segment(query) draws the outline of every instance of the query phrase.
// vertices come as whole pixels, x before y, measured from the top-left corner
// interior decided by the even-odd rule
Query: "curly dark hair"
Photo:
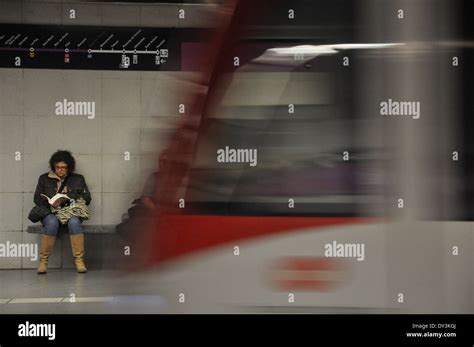
[[[75,160],[70,151],[63,150],[59,150],[52,154],[52,155],[49,161],[49,164],[52,171],[55,171],[55,164],[62,161],[66,163],[68,166],[68,172],[70,173],[74,172],[75,168]]]

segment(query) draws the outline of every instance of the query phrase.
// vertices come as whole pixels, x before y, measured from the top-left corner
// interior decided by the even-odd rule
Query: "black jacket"
[[[39,177],[37,185],[34,196],[34,203],[37,205],[49,206],[48,200],[40,195],[43,194],[50,198],[54,196],[57,192],[59,179],[51,177],[50,173],[45,173]],[[66,186],[67,191],[65,193],[72,199],[76,200],[80,198],[84,199],[87,205],[89,205],[91,201],[91,195],[88,188],[85,180],[83,176],[79,174],[74,173],[70,173]]]

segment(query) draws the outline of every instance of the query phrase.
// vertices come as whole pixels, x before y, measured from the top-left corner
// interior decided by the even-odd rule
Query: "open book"
[[[47,199],[50,205],[53,205],[55,201],[61,198],[65,198],[69,200],[70,198],[65,194],[61,194],[59,193],[50,198],[47,196],[43,194],[40,195],[44,196]]]

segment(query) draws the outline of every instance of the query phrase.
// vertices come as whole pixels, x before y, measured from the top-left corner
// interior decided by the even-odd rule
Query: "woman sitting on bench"
[[[75,264],[77,272],[82,273],[88,272],[84,263],[84,237],[81,222],[88,217],[88,210],[86,206],[90,204],[91,200],[91,196],[84,177],[82,175],[74,173],[75,167],[75,159],[69,151],[59,150],[52,155],[49,161],[50,171],[41,175],[38,180],[34,196],[34,201],[37,206],[44,206],[50,208],[51,212],[42,219],[43,229],[43,234],[41,240],[38,274],[45,274],[47,270],[48,259],[52,252],[54,246],[60,223],[67,225],[68,231],[70,235],[72,253],[75,259]],[[68,196],[61,197],[53,201],[56,194],[64,194]]]

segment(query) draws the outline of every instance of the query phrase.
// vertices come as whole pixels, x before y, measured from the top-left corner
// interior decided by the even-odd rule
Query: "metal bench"
[[[84,223],[83,228],[84,233],[89,234],[112,234],[116,233],[116,229],[115,225],[89,225],[85,224]],[[27,231],[29,233],[38,234],[42,234],[42,226],[40,224],[36,225],[28,226]],[[60,225],[58,233],[67,233],[67,226],[65,225]]]

